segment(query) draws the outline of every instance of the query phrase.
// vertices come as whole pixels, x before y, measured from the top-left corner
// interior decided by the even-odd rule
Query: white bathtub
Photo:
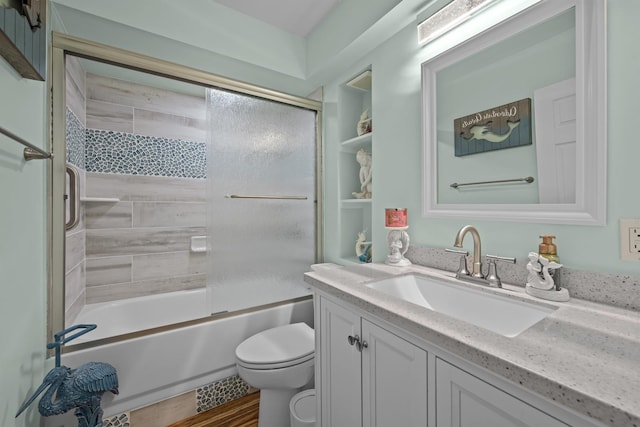
[[[209,312],[206,304],[206,289],[198,289],[166,293],[107,302],[90,304],[85,305],[72,324],[94,324],[99,325],[96,329],[73,340],[70,344],[76,344],[157,327],[179,323],[208,316]]]
[[[180,328],[64,354],[61,359],[63,365],[73,368],[89,361],[108,362],[117,369],[119,382],[119,394],[115,396],[105,392],[102,402],[105,417],[112,416],[151,404],[227,377],[236,374],[234,351],[238,344],[248,337],[264,329],[295,322],[305,322],[313,326],[313,306],[311,298],[303,301]],[[76,425],[72,410],[65,415],[45,418],[45,427],[58,427],[64,425]],[[165,313],[154,308],[153,312],[162,314],[161,319],[177,309],[173,304]],[[105,311],[107,324],[121,325]],[[138,311],[135,317],[141,321],[147,321],[147,313]],[[89,321],[99,325],[97,329],[87,334],[94,334],[101,329],[106,333],[97,321]],[[190,297],[198,295],[191,292]]]

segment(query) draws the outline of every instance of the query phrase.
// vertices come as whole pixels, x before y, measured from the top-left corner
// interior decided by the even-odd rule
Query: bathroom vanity
[[[314,291],[316,338],[316,386],[318,400],[318,426],[523,426],[570,426],[583,427],[640,425],[640,381],[638,377],[640,338],[640,319],[636,312],[574,299],[565,303],[551,303],[528,296],[521,287],[504,284],[503,290],[457,281],[453,273],[417,266],[400,268],[379,264],[344,267],[322,263],[304,276]],[[450,286],[461,295],[448,294],[442,299],[454,302],[449,306],[427,308],[402,280],[412,276],[434,279],[432,287]],[[526,310],[540,306],[542,315],[513,330],[499,326],[510,317],[519,321],[519,304]],[[481,323],[501,315],[500,311],[511,309],[516,310],[494,325]],[[471,304],[457,312],[468,292],[479,294],[469,296]],[[387,282],[397,285],[392,291]],[[474,314],[464,320],[465,312]]]

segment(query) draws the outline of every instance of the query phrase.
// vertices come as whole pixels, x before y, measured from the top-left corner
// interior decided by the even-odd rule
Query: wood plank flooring
[[[255,392],[241,398],[237,399],[173,424],[167,427],[258,427],[259,399],[261,393]]]

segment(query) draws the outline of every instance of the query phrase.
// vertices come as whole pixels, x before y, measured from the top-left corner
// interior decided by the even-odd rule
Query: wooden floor
[[[256,392],[232,401],[191,417],[173,424],[167,427],[258,427],[259,399],[260,393]]]

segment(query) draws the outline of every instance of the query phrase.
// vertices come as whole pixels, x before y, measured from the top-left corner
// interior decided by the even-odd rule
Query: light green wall
[[[56,4],[65,6],[114,22],[120,23],[160,37],[176,41],[227,57],[252,64],[297,78],[304,78],[306,74],[305,40],[298,36],[290,34],[273,26],[239,13],[212,0],[191,0],[187,2],[167,0],[135,0],[135,7],[130,0],[55,0]],[[131,38],[134,43],[139,41]],[[96,37],[102,36],[97,32]],[[88,17],[89,23],[93,19]]]
[[[227,28],[227,33],[223,35],[210,34],[206,29],[218,28],[218,20],[224,23],[224,18],[215,14],[207,28],[195,25],[181,16],[177,19],[171,14],[171,9],[157,9],[152,16],[133,15],[136,19],[125,19],[129,7],[120,1],[113,5],[109,2],[90,2],[81,9],[71,8],[62,3],[54,2],[52,6],[52,30],[100,43],[128,50],[234,79],[300,96],[306,96],[318,87],[304,80],[304,50],[298,52],[302,42],[294,38],[288,39],[280,32],[266,30],[256,34],[244,33],[246,25],[236,24],[234,30]],[[173,27],[181,29],[183,36],[176,39],[156,34],[167,26],[158,25],[171,17],[177,21]],[[230,57],[225,49],[216,50],[220,44],[224,46],[234,45],[234,54]],[[94,15],[103,12],[113,19],[120,17],[126,24]],[[198,43],[194,45],[186,44],[197,41],[191,39],[197,37]],[[278,46],[290,46],[282,52]],[[254,63],[249,58],[256,56]],[[64,2],[76,5],[70,0]],[[107,14],[105,8],[113,11]],[[156,16],[162,19],[156,21]]]
[[[338,141],[332,128],[336,120],[337,86],[371,63],[373,71],[373,106],[374,126],[373,169],[374,184],[373,223],[374,258],[380,262],[386,255],[384,207],[407,207],[409,212],[411,244],[437,247],[451,247],[457,230],[467,223],[474,224],[482,236],[483,252],[524,259],[529,251],[535,251],[541,234],[556,234],[560,260],[569,267],[615,273],[640,275],[640,263],[620,261],[619,218],[640,218],[640,199],[633,174],[638,170],[636,159],[640,158],[640,146],[631,136],[629,124],[636,121],[638,91],[635,82],[640,72],[640,54],[636,45],[640,32],[632,17],[640,15],[640,2],[633,0],[608,0],[608,200],[607,225],[601,227],[512,223],[494,221],[425,219],[421,217],[422,188],[421,97],[420,64],[429,58],[430,47],[417,47],[415,25],[409,25],[356,63],[326,88],[325,143],[328,159],[332,159]],[[337,259],[336,197],[335,193],[337,172],[333,163],[326,166],[326,237],[327,259]],[[470,242],[464,242],[469,249]]]
[[[3,342],[0,352],[0,423],[3,427],[22,426],[35,427],[39,425],[39,417],[35,406],[16,420],[15,413],[25,397],[39,385],[43,376],[46,340],[46,192],[45,179],[47,160],[36,160],[26,163],[22,156],[23,147],[0,134],[0,253],[0,283],[2,287],[0,299],[0,320]],[[45,103],[46,83],[22,79],[4,59],[0,59],[0,126],[41,147],[45,147]]]

